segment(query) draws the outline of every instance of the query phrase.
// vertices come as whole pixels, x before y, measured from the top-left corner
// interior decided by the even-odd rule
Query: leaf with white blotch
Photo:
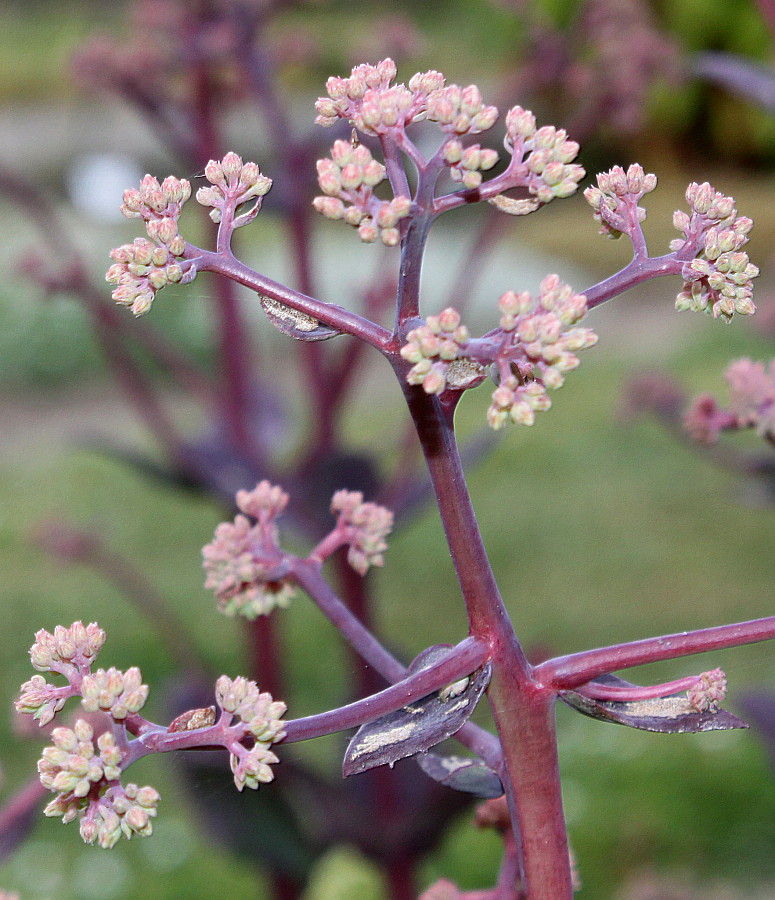
[[[726,710],[721,709],[698,712],[684,695],[680,695],[636,701],[606,701],[590,698],[576,691],[561,691],[559,697],[565,703],[583,714],[596,719],[651,732],[668,733],[692,733],[743,728],[748,728],[747,724]],[[600,677],[591,683],[600,685],[624,687],[635,687],[630,683],[611,674]]]
[[[470,716],[489,682],[491,667],[489,663],[456,684],[460,689],[451,691],[444,688],[362,726],[351,739],[343,759],[343,776],[350,776],[384,764],[391,765],[399,760],[425,751],[446,739],[459,730]],[[448,645],[437,645],[427,649],[417,656],[407,669],[407,674],[412,674],[442,659],[450,651]]]
[[[417,756],[417,764],[430,778],[452,789],[471,794],[482,799],[492,799],[502,796],[504,792],[503,784],[498,774],[477,757],[446,756],[429,752]]]
[[[259,302],[271,324],[284,334],[295,339],[305,341],[322,341],[336,336],[341,333],[330,326],[326,325],[309,315],[294,309],[278,301],[259,294]]]

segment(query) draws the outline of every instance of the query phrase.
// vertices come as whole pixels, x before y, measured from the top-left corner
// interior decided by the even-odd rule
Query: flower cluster
[[[564,382],[564,375],[578,367],[579,360],[575,352],[595,346],[598,336],[590,328],[570,328],[586,313],[586,298],[561,282],[557,275],[548,275],[540,284],[538,298],[534,300],[527,292],[503,294],[498,301],[501,312],[500,327],[509,339],[497,355],[496,362],[501,378],[487,413],[488,423],[493,429],[500,429],[510,420],[516,424],[533,425],[536,411],[547,410],[552,405],[545,388],[558,389]]]
[[[723,195],[706,182],[702,184],[691,183],[685,192],[692,214],[677,210],[672,223],[685,236],[670,242],[671,251],[680,251],[689,246],[696,257],[684,265],[682,272],[685,282],[676,300],[676,309],[706,312],[714,317],[723,316],[728,322],[735,313],[748,316],[756,311],[752,298],[753,285],[751,280],[759,275],[759,269],[750,262],[747,253],[741,250],[747,241],[753,223],[750,218],[737,216],[733,198]]]
[[[569,140],[565,130],[549,126],[537,127],[535,115],[519,106],[515,106],[509,110],[506,116],[506,134],[503,144],[513,157],[508,169],[515,177],[512,184],[526,187],[531,197],[518,199],[499,194],[488,201],[504,212],[514,215],[527,214],[556,198],[565,198],[575,193],[579,182],[585,173],[583,167],[573,162],[580,150],[577,142]]]
[[[100,711],[108,713],[115,720],[123,720],[130,714],[137,713],[143,706],[147,698],[149,690],[148,686],[143,684],[139,667],[130,667],[125,673],[112,667],[108,670],[98,669],[95,673],[84,676],[81,685],[82,707],[88,711]]]
[[[446,132],[457,135],[477,134],[489,129],[494,125],[498,117],[497,107],[484,105],[478,87],[472,85],[462,88],[455,84],[437,89],[429,95],[427,103],[427,119],[436,122]]]
[[[393,514],[388,509],[372,502],[364,502],[362,492],[341,490],[334,494],[331,504],[331,512],[338,516],[337,530],[343,530],[343,543],[349,544],[347,559],[351,567],[363,576],[372,565],[381,566],[385,563],[383,554],[387,547],[386,538],[393,526]]]
[[[41,671],[53,671],[68,678],[68,684],[60,687],[48,683],[42,675],[36,675],[21,685],[19,698],[15,702],[15,707],[18,712],[32,715],[41,727],[48,724],[63,707],[67,699],[77,694],[81,683],[105,641],[105,632],[94,623],[85,626],[79,621],[68,627],[56,626],[53,634],[43,630],[36,633],[36,640],[29,652],[33,667]]]
[[[251,200],[256,201],[249,211],[231,221],[231,227],[239,227],[249,223],[257,214],[261,206],[262,198],[271,188],[272,179],[262,175],[257,164],[252,162],[243,163],[242,157],[233,152],[228,152],[221,161],[210,160],[205,168],[205,176],[212,186],[199,188],[195,198],[201,205],[212,208],[209,214],[213,222],[220,223],[227,209],[232,212],[239,206]]]
[[[33,667],[39,671],[52,671],[67,675],[76,669],[81,670],[88,669],[105,643],[106,637],[105,632],[94,622],[85,627],[80,621],[73,623],[70,627],[56,626],[53,634],[43,629],[36,633],[34,643],[29,652]]]
[[[468,328],[461,324],[460,314],[450,306],[437,316],[429,316],[424,325],[410,331],[407,335],[407,343],[400,349],[401,356],[407,361],[414,364],[406,376],[408,384],[421,385],[427,394],[440,394],[448,387],[450,363],[460,358],[469,338]]]
[[[313,205],[325,217],[334,220],[342,220],[356,228],[362,241],[373,242],[379,237],[386,246],[394,246],[400,241],[399,221],[409,215],[412,203],[408,197],[398,196],[387,202],[374,197],[373,190],[385,177],[385,168],[373,158],[368,148],[361,144],[354,146],[350,143],[340,140],[334,143],[330,157],[317,161],[318,182],[325,195],[314,198]]]
[[[427,394],[438,394],[449,388],[461,389],[474,386],[484,379],[486,363],[494,363],[491,370],[498,384],[486,417],[491,428],[500,429],[509,421],[519,424],[533,425],[536,412],[552,406],[546,390],[562,387],[565,374],[579,366],[577,351],[591,347],[597,342],[597,336],[590,328],[572,328],[586,313],[586,298],[561,282],[557,275],[549,275],[540,283],[538,299],[533,299],[528,292],[505,292],[498,300],[501,315],[499,328],[479,339],[471,339],[454,309],[446,309],[437,317],[428,317],[426,324],[409,332],[406,343],[400,350],[402,357],[413,364],[407,375],[408,383],[421,385]]]
[[[250,619],[267,614],[276,607],[287,607],[295,592],[293,587],[277,572],[282,563],[282,555],[277,545],[276,517],[281,514],[288,500],[287,495],[278,487],[262,480],[251,492],[241,491],[237,494],[237,506],[245,513],[258,519],[255,525],[244,515],[237,515],[232,523],[220,523],[216,529],[214,540],[203,548],[203,565],[207,574],[205,587],[214,591],[220,611],[228,615],[240,614]]]
[[[482,172],[490,170],[498,160],[498,155],[496,151],[488,148],[483,148],[478,144],[464,146],[458,139],[452,139],[443,146],[443,158],[449,168],[452,180],[461,184],[465,189],[473,189],[479,187],[482,182]]]
[[[725,369],[724,376],[729,388],[729,406],[725,409],[719,408],[712,396],[706,394],[695,398],[684,417],[684,427],[693,439],[700,443],[712,444],[717,440],[721,431],[727,429],[754,428],[761,437],[775,434],[775,360],[771,362],[768,368],[763,363],[744,358],[733,362]]]
[[[120,304],[129,307],[137,317],[149,310],[157,291],[172,283],[189,283],[196,276],[196,268],[182,260],[186,245],[178,230],[178,219],[184,204],[191,195],[190,182],[169,176],[160,184],[156,178],[146,174],[138,189],[130,189],[124,192],[121,211],[127,218],[141,218],[145,223],[148,238],[136,238],[132,244],[123,245],[111,251],[110,257],[115,261],[106,274],[107,282],[118,285],[112,293],[113,299]]]
[[[229,746],[231,752],[230,761],[236,787],[241,791],[246,787],[257,790],[259,784],[273,781],[274,775],[270,766],[280,761],[269,748],[272,744],[281,740],[285,735],[281,719],[287,708],[285,703],[273,700],[270,694],[260,692],[256,683],[240,676],[233,680],[224,675],[216,683],[216,702],[224,712],[240,719],[247,727],[255,742],[249,751],[237,741]]]
[[[53,745],[45,748],[38,764],[41,784],[58,795],[44,809],[45,816],[62,816],[63,822],[68,823],[81,816],[80,831],[84,842],[97,844],[106,849],[113,847],[123,834],[127,838],[150,835],[152,831],[151,817],[155,816],[160,794],[154,789],[130,784],[124,787],[118,782],[121,772],[122,753],[111,733],[105,732],[98,737],[95,750],[93,729],[85,720],[78,720],[72,728],[55,728],[51,734]]]
[[[633,229],[646,218],[646,210],[636,205],[645,194],[654,190],[658,181],[654,174],[646,174],[640,164],[631,164],[626,172],[619,166],[614,166],[609,172],[597,174],[597,186],[590,186],[584,192],[584,197],[594,210],[593,217],[600,225],[599,233],[615,239],[621,237],[622,233],[632,234]]]
[[[698,675],[697,683],[687,691],[687,698],[692,707],[699,712],[712,711],[717,710],[719,703],[726,697],[727,687],[727,680],[724,672],[717,668]]]
[[[409,123],[425,118],[429,95],[443,87],[445,82],[443,75],[434,71],[417,74],[410,79],[408,87],[402,84],[390,85],[396,75],[396,66],[392,59],[388,58],[374,65],[364,64],[352,68],[350,77],[344,78],[333,76],[326,81],[327,97],[320,97],[316,103],[316,124],[328,127],[340,119],[351,121],[358,130],[365,134],[380,135],[392,129],[404,129]]]

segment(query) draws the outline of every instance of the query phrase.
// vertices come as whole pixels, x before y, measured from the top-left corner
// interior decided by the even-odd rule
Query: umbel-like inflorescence
[[[478,87],[449,84],[440,72],[430,71],[414,75],[407,84],[393,84],[397,68],[390,58],[373,65],[356,66],[348,78],[332,77],[326,82],[328,96],[317,99],[317,123],[328,127],[340,119],[348,120],[361,134],[392,141],[435,181],[443,168],[464,191],[485,189],[481,196],[512,216],[530,213],[555,198],[573,195],[585,170],[573,162],[580,147],[563,130],[548,126],[538,127],[532,113],[517,105],[506,113],[504,146],[511,157],[505,171],[483,184],[483,174],[493,169],[498,161],[498,152],[467,139],[493,128],[499,116],[498,108],[484,103]],[[390,247],[400,242],[399,222],[410,216],[412,205],[407,186],[391,176],[391,185],[396,195],[391,201],[379,201],[371,192],[385,177],[386,169],[374,161],[370,151],[356,142],[336,141],[329,158],[318,162],[318,179],[325,196],[315,198],[314,205],[326,218],[341,219],[357,228],[361,239],[370,243],[378,237]],[[443,134],[443,141],[433,158],[425,160],[407,135],[407,128],[423,121],[435,123]],[[508,197],[504,191],[519,187],[529,195],[523,198]]]
[[[277,544],[278,530],[274,520],[283,513],[289,497],[279,488],[266,481],[261,481],[252,492],[240,491],[237,495],[237,506],[247,515],[237,515],[232,523],[225,522],[218,525],[213,541],[203,548],[203,564],[207,574],[205,588],[214,591],[220,611],[229,616],[238,614],[250,619],[267,614],[277,607],[287,607],[295,593],[293,585],[284,577],[283,556]],[[253,525],[247,516],[253,516],[257,521]]]
[[[316,210],[329,219],[342,220],[356,228],[362,241],[369,243],[379,238],[386,246],[396,246],[400,240],[399,221],[409,215],[412,201],[407,197],[396,197],[389,201],[381,200],[374,196],[373,189],[385,178],[385,168],[373,158],[368,148],[361,144],[354,146],[350,143],[340,140],[335,142],[330,157],[317,162],[318,182],[325,195],[314,198],[313,203]]]
[[[676,300],[677,310],[700,311],[729,321],[735,313],[748,316],[756,310],[752,300],[752,279],[758,276],[759,270],[741,249],[746,244],[753,223],[751,219],[737,216],[733,198],[723,195],[707,183],[691,183],[685,193],[691,212],[675,211],[673,218],[674,227],[684,236],[671,241],[670,248],[677,262],[682,263],[683,288]],[[597,177],[597,187],[586,188],[585,197],[595,211],[594,218],[601,223],[600,232],[615,239],[625,233],[632,237],[640,234],[640,224],[645,217],[645,209],[636,205],[644,194],[654,190],[658,181],[655,175],[645,173],[641,166],[634,164],[625,172],[619,165]]]
[[[189,181],[170,176],[161,183],[150,175],[146,175],[138,188],[124,191],[121,211],[127,218],[142,218],[149,238],[136,238],[133,243],[124,245],[111,251],[111,258],[115,261],[106,274],[106,281],[117,285],[112,295],[115,301],[127,307],[137,316],[148,312],[157,292],[167,285],[175,283],[186,284],[192,282],[198,272],[195,263],[185,258],[186,242],[178,232],[178,222],[183,206],[192,193]],[[226,222],[230,230],[248,223],[254,219],[260,209],[262,198],[270,188],[273,181],[261,174],[256,163],[244,163],[236,153],[229,153],[220,161],[209,161],[204,173],[211,186],[198,189],[196,200],[204,206],[212,208],[209,214],[214,223]],[[253,205],[238,217],[234,215],[237,208],[252,200]]]
[[[125,673],[113,668],[91,674],[91,666],[105,641],[105,633],[94,622],[87,626],[77,622],[67,628],[58,625],[52,634],[44,630],[38,632],[29,653],[33,666],[42,671],[53,671],[67,678],[69,685],[59,688],[46,683],[40,675],[22,685],[16,707],[19,712],[32,713],[41,725],[48,723],[71,696],[81,696],[85,711],[105,713],[105,729],[95,737],[94,725],[84,719],[78,719],[73,728],[57,727],[51,733],[53,744],[45,749],[38,764],[41,785],[57,794],[44,810],[46,816],[59,816],[67,823],[80,816],[80,830],[84,840],[109,849],[123,836],[148,835],[152,832],[151,818],[155,816],[159,795],[153,788],[121,784],[122,764],[126,755],[126,741],[122,723],[143,707],[148,691],[136,666]],[[111,722],[120,728],[117,733],[112,729]]]
[[[557,275],[549,275],[542,281],[537,299],[526,292],[506,292],[499,299],[500,327],[479,339],[470,339],[457,311],[449,308],[436,317],[428,317],[425,324],[409,332],[400,353],[406,361],[413,364],[406,377],[409,384],[421,384],[426,393],[439,394],[446,390],[471,387],[481,382],[488,364],[497,385],[487,414],[488,424],[496,430],[508,423],[533,425],[536,411],[548,409],[552,404],[546,390],[562,387],[566,373],[576,368],[580,362],[575,352],[594,346],[598,337],[590,328],[572,328],[586,313],[586,298],[561,282]],[[461,380],[461,371],[466,371],[467,380]],[[463,362],[468,364],[467,371],[462,369]]]
[[[684,427],[693,440],[703,444],[714,444],[723,430],[753,429],[762,437],[772,440],[775,436],[775,360],[767,366],[762,362],[755,362],[748,358],[742,358],[731,363],[723,373],[729,389],[729,405],[724,408],[718,406],[713,396],[706,394],[696,397],[684,416]]]
[[[65,675],[69,684],[62,689],[46,684],[41,675],[22,685],[17,711],[33,714],[43,724],[51,720],[68,698],[78,696],[90,719],[78,718],[72,727],[55,727],[51,733],[52,744],[44,749],[37,766],[42,786],[57,794],[44,810],[45,815],[61,817],[65,824],[79,818],[83,841],[111,849],[121,837],[150,836],[160,797],[155,788],[120,781],[126,768],[145,754],[202,745],[195,732],[207,730],[206,745],[223,747],[229,752],[236,788],[254,788],[273,779],[270,766],[280,761],[268,748],[286,735],[281,720],[287,705],[260,691],[255,683],[244,678],[219,677],[215,687],[215,700],[222,713],[219,721],[199,710],[175,720],[168,728],[155,725],[139,715],[149,692],[136,666],[122,672],[112,667],[91,673],[90,668],[106,636],[95,623],[85,627],[78,621],[68,628],[58,625],[53,634],[42,629],[29,653],[35,667]],[[264,509],[283,503],[276,490],[265,495]],[[256,496],[247,496],[244,505],[256,510]]]
[[[133,243],[124,245],[111,251],[111,258],[115,261],[106,274],[106,281],[117,285],[112,295],[117,302],[130,308],[135,315],[141,315],[149,310],[157,291],[171,283],[189,283],[196,275],[195,267],[182,261],[186,243],[178,232],[178,221],[183,205],[190,196],[191,188],[189,181],[170,176],[161,183],[150,175],[145,175],[139,189],[130,189],[124,192],[121,211],[127,218],[142,218],[149,238],[136,238]]]
[[[387,549],[386,538],[393,526],[393,514],[383,506],[370,502],[364,502],[362,492],[341,490],[334,494],[331,504],[331,512],[338,517],[335,533],[342,544],[348,546],[347,559],[352,568],[361,575],[365,574],[371,566],[382,566],[384,562],[384,553]]]
[[[270,694],[260,692],[256,684],[240,676],[233,680],[221,675],[216,684],[216,702],[226,716],[238,718],[245,726],[254,739],[254,746],[248,750],[238,741],[231,748],[230,762],[236,787],[241,791],[246,787],[256,789],[260,784],[272,781],[274,776],[270,766],[279,762],[278,757],[268,749],[274,743],[281,740],[285,735],[281,718],[287,710],[286,704],[280,701],[274,701]]]
[[[253,491],[238,491],[236,500],[241,511],[256,519],[255,525],[244,515],[238,515],[232,523],[227,522],[217,525],[214,540],[203,548],[203,563],[206,573],[205,587],[214,591],[220,611],[228,615],[238,614],[250,619],[270,613],[276,607],[286,607],[294,595],[293,563],[296,558],[280,549],[275,521],[287,505],[288,495],[279,487],[262,480]],[[312,551],[310,558],[321,562],[342,546],[348,546],[348,562],[362,576],[371,565],[382,566],[387,545],[385,540],[393,525],[393,514],[383,507],[364,500],[362,493],[343,490],[334,493],[330,510],[337,518],[336,526]]]
[[[687,698],[692,707],[700,712],[713,711],[717,710],[720,702],[725,698],[727,690],[727,681],[725,673],[719,667],[712,670],[705,672],[698,676],[696,684],[687,691]]]

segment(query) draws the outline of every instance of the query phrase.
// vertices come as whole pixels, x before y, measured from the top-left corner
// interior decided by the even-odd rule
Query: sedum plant
[[[341,550],[358,578],[385,562],[393,513],[346,483],[338,485],[329,505],[334,525],[305,553],[291,552],[282,539],[281,518],[294,507],[283,487],[264,479],[237,492],[237,518],[219,525],[203,553],[206,583],[222,613],[254,620],[281,612],[301,592],[319,608],[359,657],[389,684],[348,704],[301,718],[251,679],[222,675],[215,683],[212,705],[189,709],[165,725],[149,721],[142,712],[149,691],[139,670],[93,669],[106,635],[95,623],[39,631],[29,654],[37,674],[22,686],[16,708],[44,725],[55,722],[70,698],[84,710],[71,726],[57,725],[39,763],[40,784],[55,795],[44,812],[78,824],[84,841],[110,849],[123,837],[149,836],[162,801],[156,789],[124,780],[132,764],[149,754],[207,748],[225,751],[238,791],[281,781],[284,745],[356,728],[344,755],[343,774],[350,777],[412,757],[427,778],[482,799],[476,824],[494,829],[503,841],[502,864],[495,884],[467,894],[445,879],[425,889],[423,900],[569,900],[577,883],[563,819],[554,717],[558,699],[599,721],[670,734],[745,727],[722,707],[727,679],[719,668],[656,685],[636,686],[613,673],[637,666],[775,637],[775,617],[598,648],[531,664],[506,612],[474,515],[455,435],[454,412],[464,392],[489,382],[485,420],[491,429],[533,424],[597,337],[582,321],[589,310],[652,278],[674,275],[680,286],[675,306],[725,320],[753,313],[752,281],[759,272],[743,250],[753,223],[708,183],[689,185],[686,210],[673,215],[677,236],[663,256],[649,256],[641,228],[644,196],[656,188],[656,177],[635,164],[601,174],[584,193],[602,235],[630,240],[634,257],[623,269],[580,293],[549,273],[533,296],[518,285],[492,302],[492,329],[474,337],[457,309],[424,310],[419,282],[426,240],[438,216],[484,200],[504,215],[523,216],[575,193],[585,173],[576,160],[579,147],[562,129],[538,124],[531,112],[516,105],[504,113],[503,154],[487,143],[501,112],[484,101],[477,87],[448,84],[441,73],[428,70],[398,84],[391,59],[329,79],[316,107],[318,125],[347,128],[316,166],[320,193],[312,204],[324,218],[353,227],[361,241],[393,247],[398,275],[391,326],[273,281],[240,261],[231,250],[234,230],[254,222],[273,183],[257,166],[232,152],[208,163],[195,198],[217,227],[213,249],[190,244],[180,220],[193,188],[185,179],[145,177],[138,188],[125,191],[122,212],[142,221],[146,234],[114,250],[108,275],[115,301],[139,316],[149,312],[168,284],[187,284],[206,271],[251,289],[281,339],[315,343],[343,336],[381,354],[392,368],[419,440],[467,615],[468,631],[456,645],[431,646],[405,665],[329,584],[327,563]],[[492,711],[492,734],[468,720],[483,697]],[[461,746],[454,754],[439,746],[450,737]],[[47,672],[65,681],[48,683]]]

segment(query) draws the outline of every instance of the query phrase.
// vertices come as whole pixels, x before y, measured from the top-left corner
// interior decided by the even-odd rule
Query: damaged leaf
[[[417,764],[430,778],[452,789],[471,794],[482,799],[492,799],[502,796],[504,792],[503,784],[498,774],[477,757],[445,756],[436,753],[428,752],[417,756]]]
[[[698,712],[683,694],[666,697],[635,701],[606,701],[590,698],[576,691],[561,691],[559,697],[563,702],[582,713],[593,718],[651,732],[668,733],[693,733],[741,728],[748,728],[747,724],[726,710],[721,709]],[[630,683],[611,674],[600,677],[591,683],[623,687],[635,687]]]
[[[454,734],[468,719],[489,682],[491,667],[487,664],[470,676],[429,695],[361,727],[350,741],[343,760],[343,773],[344,777],[386,764],[391,765],[398,760],[423,752]],[[436,645],[420,653],[407,669],[407,674],[412,674],[431,665],[444,657],[451,649],[445,645]]]
[[[271,324],[284,334],[295,339],[305,341],[321,341],[337,336],[340,332],[310,316],[269,297],[259,295],[259,302]]]

